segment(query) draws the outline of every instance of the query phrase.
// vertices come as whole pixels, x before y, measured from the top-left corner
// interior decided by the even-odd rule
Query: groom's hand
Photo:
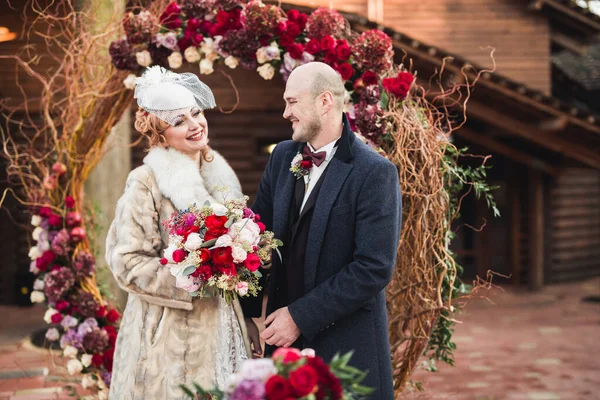
[[[270,345],[278,347],[289,347],[297,340],[301,333],[289,312],[288,307],[284,307],[277,310],[268,316],[265,321],[265,325],[268,326],[261,334],[262,338]]]
[[[247,329],[248,338],[250,342],[252,348],[253,358],[259,358],[262,354],[262,346],[261,346],[259,330],[256,324],[252,318],[245,318],[245,321]]]

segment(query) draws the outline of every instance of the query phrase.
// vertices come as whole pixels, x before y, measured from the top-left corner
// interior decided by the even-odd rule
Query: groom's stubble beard
[[[323,126],[322,122],[316,114],[316,110],[312,113],[312,118],[306,122],[306,126],[302,127],[297,127],[293,134],[292,139],[297,142],[311,142],[318,136],[321,131]]]

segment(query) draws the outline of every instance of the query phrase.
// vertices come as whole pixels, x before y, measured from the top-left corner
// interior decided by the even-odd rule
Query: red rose
[[[58,301],[55,305],[56,310],[60,312],[67,310],[69,308],[69,304],[67,301],[61,300],[62,301]]]
[[[111,309],[107,314],[106,317],[107,321],[108,321],[111,323],[115,323],[120,317],[120,313],[115,309]]]
[[[256,222],[256,223],[258,226],[260,230],[261,235],[266,230],[266,226],[261,222]]]
[[[115,350],[116,349],[112,348],[106,351],[105,351],[102,357],[104,361],[104,365],[110,373],[112,371],[114,356],[114,352]]]
[[[260,219],[260,214],[254,214],[254,220],[256,221],[260,221],[261,217]]]
[[[300,13],[300,14],[296,20],[295,21],[298,25],[301,31],[305,31],[303,30],[305,29],[308,17],[307,14],[303,13]]]
[[[221,216],[211,215],[206,218],[205,223],[208,230],[215,230],[223,228],[228,219],[226,216]]]
[[[282,47],[286,47],[294,43],[294,37],[291,36],[286,33],[283,33],[280,37],[280,43]]]
[[[198,33],[192,36],[192,43],[197,46],[198,46],[203,42],[204,36],[201,34]]]
[[[107,332],[107,334],[111,335],[112,334],[116,335],[117,333],[116,328],[114,326],[110,325],[107,325],[102,328],[102,329]]]
[[[377,84],[378,80],[378,78],[376,74],[372,71],[366,71],[362,76],[363,81],[366,86],[373,85]]]
[[[347,63],[342,63],[344,64],[339,65],[337,69],[341,76],[344,81],[349,80],[352,76],[354,72],[352,67],[351,65]]]
[[[48,218],[53,214],[51,208],[47,207],[41,207],[39,211],[39,214],[41,217]]]
[[[282,21],[281,23],[280,21],[274,29],[274,33],[277,35],[280,35],[284,33],[286,31],[287,25],[286,23]]]
[[[301,31],[298,25],[294,22],[288,22],[287,25],[286,33],[294,38],[300,35]]]
[[[86,230],[82,227],[74,227],[70,232],[70,236],[72,241],[78,242],[84,239],[86,235]]]
[[[52,251],[48,250],[43,253],[42,256],[37,259],[36,260],[36,266],[39,270],[44,271],[46,270],[49,265],[53,262],[56,256]]]
[[[406,97],[410,89],[410,83],[406,82],[407,81],[402,81],[396,78],[384,78],[382,81],[382,85],[387,92],[401,100]]]
[[[312,166],[312,162],[309,160],[302,160],[300,163],[301,168],[304,169],[310,169]]]
[[[58,313],[56,313],[52,315],[51,318],[52,323],[56,324],[60,323],[63,319],[63,318],[62,314]]]
[[[201,22],[199,28],[202,33],[207,34],[210,32],[214,24],[213,22],[207,21],[206,20]]]
[[[294,43],[286,47],[292,58],[300,60],[302,57],[303,49],[304,51],[303,46],[299,44]]]
[[[301,13],[297,10],[296,9],[292,9],[287,12],[287,16],[289,20],[294,22],[297,21]]]
[[[73,197],[71,196],[66,196],[65,201],[65,205],[67,208],[72,209],[75,205],[75,201]]]
[[[189,48],[192,44],[192,42],[190,38],[186,38],[184,37],[178,40],[178,47],[179,47],[181,51],[185,51],[185,49]]]
[[[177,29],[181,27],[182,25],[182,20],[178,17],[174,17],[176,18],[171,18],[167,24],[166,24],[169,29]]]
[[[108,336],[109,344],[111,347],[115,347],[117,339],[117,335],[116,333],[114,334],[109,334]]]
[[[189,253],[182,249],[178,249],[173,252],[172,257],[175,263],[179,263],[183,261],[187,258],[188,254]]]
[[[287,398],[292,396],[292,388],[289,382],[284,378],[278,375],[274,375],[267,381],[265,385],[265,389],[267,400],[285,400]]]
[[[182,236],[185,238],[182,240],[186,241],[188,237],[191,233],[195,233],[199,232],[200,228],[197,226],[194,225],[184,230]]]
[[[164,13],[169,15],[173,14],[177,14],[180,12],[180,8],[178,4],[174,1],[170,3],[169,3],[164,12]]]
[[[233,263],[232,251],[232,247],[220,247],[215,249],[211,250],[211,256],[213,264],[218,265],[228,265]]]
[[[249,254],[248,254],[246,259],[244,262],[245,267],[252,272],[255,272],[261,266],[261,262],[260,258],[255,254],[251,253]]]
[[[342,41],[336,48],[336,52],[339,59],[345,61],[349,59],[351,55],[351,49],[347,43],[348,42]]]
[[[215,239],[218,239],[223,233],[222,234],[220,230],[218,231],[207,231],[203,239],[205,242],[208,241]]]
[[[228,24],[230,19],[230,15],[227,11],[221,10],[217,13],[216,18],[217,24],[226,25]]]
[[[324,58],[324,62],[330,65],[334,65],[338,60],[337,54],[335,51],[331,50],[327,52]]]
[[[66,223],[68,227],[71,227],[78,226],[82,223],[82,219],[81,214],[75,211],[72,211],[66,214]]]
[[[53,214],[49,216],[48,221],[49,225],[55,227],[60,227],[62,224],[62,219],[59,215]]]
[[[302,358],[300,350],[293,348],[277,348],[272,355],[272,360],[281,360],[285,364],[290,363],[294,363]]]
[[[200,278],[204,281],[208,281],[213,275],[212,268],[209,264],[204,264],[199,267],[191,274],[193,277]]]
[[[190,18],[187,23],[187,29],[191,31],[197,31],[197,30],[200,26],[200,21],[194,18]]]
[[[315,39],[311,39],[306,45],[306,50],[308,53],[313,55],[319,53],[321,50],[321,46],[320,41]]]
[[[100,367],[102,366],[104,361],[102,355],[98,354],[94,354],[92,357],[92,365],[94,365],[96,367]]]
[[[414,80],[414,76],[411,73],[407,72],[400,72],[397,77],[397,78],[400,82],[404,82],[410,85],[411,84],[412,84]]]
[[[162,257],[159,261],[162,266],[163,264],[163,266],[168,264],[168,260],[167,259],[163,257],[163,259]]]
[[[203,248],[199,250],[199,254],[201,262],[203,263],[208,261],[211,259],[211,255],[209,250],[205,248]]]
[[[106,306],[99,306],[95,314],[97,318],[103,318],[106,316],[107,312]]]
[[[321,40],[321,45],[322,49],[326,50],[330,50],[334,48],[336,43],[335,39],[332,37],[328,35],[326,36],[324,36]]]
[[[237,270],[235,265],[232,261],[232,263],[226,264],[221,264],[217,266],[219,272],[226,275],[232,276],[236,276],[237,274]]]
[[[294,371],[290,373],[289,377],[289,381],[291,385],[296,396],[300,397],[304,397],[313,392],[318,380],[318,376],[316,371],[311,367],[307,365],[303,365]]]

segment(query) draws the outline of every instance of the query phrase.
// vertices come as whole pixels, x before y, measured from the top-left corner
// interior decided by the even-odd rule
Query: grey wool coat
[[[159,261],[168,243],[168,233],[163,230],[162,221],[168,219],[176,209],[184,209],[195,203],[201,206],[206,201],[223,203],[222,195],[215,190],[226,185],[229,197],[242,197],[239,180],[222,156],[212,150],[213,160],[199,165],[190,158],[172,149],[153,148],[144,159],[144,165],[132,171],[128,178],[124,194],[117,204],[115,218],[110,228],[107,240],[106,259],[120,287],[129,293],[118,336],[109,398],[117,400],[136,399],[181,399],[186,398],[178,385],[196,383],[206,388],[223,387],[228,376],[235,371],[248,356],[248,347],[243,316],[238,302],[229,305],[221,298],[193,298],[183,290],[176,288],[174,279],[167,267],[161,265]]]

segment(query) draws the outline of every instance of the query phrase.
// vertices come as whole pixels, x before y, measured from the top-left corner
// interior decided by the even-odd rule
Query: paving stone
[[[526,397],[530,400],[560,400],[561,398],[558,394],[550,392],[529,392]]]

